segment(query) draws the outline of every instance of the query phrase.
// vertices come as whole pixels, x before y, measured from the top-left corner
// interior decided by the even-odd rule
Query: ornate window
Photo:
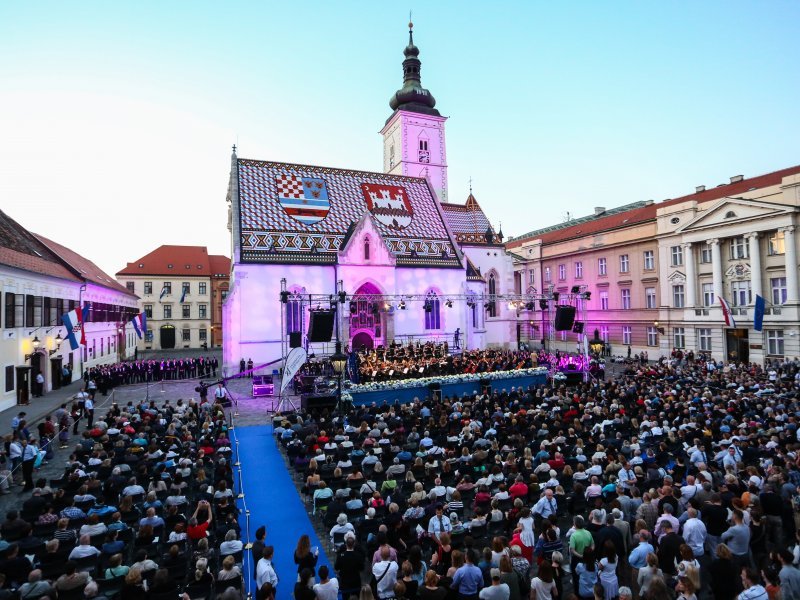
[[[494,272],[490,272],[488,279],[488,293],[489,297],[486,306],[487,312],[489,317],[497,317],[497,303],[495,297],[497,293],[497,289],[496,276]]]
[[[370,258],[370,239],[367,235],[364,239],[364,249],[363,247],[364,255],[364,260],[369,262]]]

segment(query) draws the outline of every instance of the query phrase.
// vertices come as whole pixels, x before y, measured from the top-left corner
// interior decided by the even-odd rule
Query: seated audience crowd
[[[0,598],[101,598],[140,599],[211,598],[216,590],[217,597],[238,598],[243,587],[241,571],[243,548],[235,503],[226,416],[221,406],[206,402],[142,403],[113,407],[82,434],[69,457],[64,475],[55,481],[38,480],[31,496],[23,502],[19,511],[10,511],[0,526]]]
[[[319,568],[318,579],[300,544],[294,556],[299,568],[295,597],[329,599],[335,586],[343,598],[433,600],[584,598],[588,599],[800,599],[800,548],[798,533],[800,497],[800,361],[787,361],[766,367],[674,358],[651,364],[634,364],[606,381],[591,381],[570,389],[538,387],[402,405],[357,407],[348,416],[289,414],[274,428],[320,531],[331,541],[335,574]],[[270,587],[272,548],[268,560],[262,545],[256,551],[260,584]]]

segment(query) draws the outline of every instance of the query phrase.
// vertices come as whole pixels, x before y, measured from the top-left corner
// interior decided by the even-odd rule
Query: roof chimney
[[[743,175],[736,175],[731,177],[730,178],[730,183],[734,183],[742,181],[744,179]]]
[[[706,186],[704,185],[699,185],[697,186],[696,187],[696,193],[702,192],[706,190]]]
[[[606,208],[601,206],[599,206],[594,208],[594,212],[595,216],[603,214],[605,211],[606,213]]]

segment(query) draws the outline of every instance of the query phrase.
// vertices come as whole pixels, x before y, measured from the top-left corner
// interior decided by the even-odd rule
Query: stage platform
[[[532,385],[541,385],[547,382],[548,373],[545,368],[520,371],[508,371],[483,374],[483,377],[477,375],[425,378],[410,380],[404,380],[392,383],[369,384],[358,386],[353,386],[344,393],[351,397],[354,406],[359,406],[376,404],[411,403],[416,398],[423,400],[435,392],[450,398],[479,393],[484,385],[489,385],[492,391],[509,391],[513,388],[526,388]]]

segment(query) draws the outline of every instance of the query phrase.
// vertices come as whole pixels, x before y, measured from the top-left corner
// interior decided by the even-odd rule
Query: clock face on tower
[[[419,153],[419,162],[422,163],[426,163],[426,164],[430,162],[429,153],[429,151],[425,150],[420,150]]]

